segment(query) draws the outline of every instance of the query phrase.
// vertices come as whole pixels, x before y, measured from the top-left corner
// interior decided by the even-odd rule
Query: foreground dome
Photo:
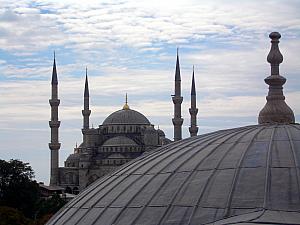
[[[257,125],[219,131],[187,139],[167,145],[128,163],[115,172],[103,178],[98,180],[69,203],[51,220],[48,224],[98,224],[113,225],[136,224],[143,225],[166,224],[178,225],[183,224],[206,224],[229,218],[236,222],[247,221],[266,223],[271,221],[270,214],[277,218],[277,222],[285,224],[291,223],[300,224],[299,164],[300,160],[300,125]]]
[[[121,124],[122,125],[126,124],[139,125],[150,125],[150,123],[149,121],[144,115],[137,111],[129,109],[130,108],[126,109],[123,108],[123,109],[116,111],[111,114],[104,120],[103,125],[117,125]]]

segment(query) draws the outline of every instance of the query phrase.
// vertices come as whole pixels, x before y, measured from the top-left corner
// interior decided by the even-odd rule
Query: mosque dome
[[[137,143],[135,142],[131,139],[127,137],[123,136],[118,136],[111,138],[104,142],[102,146],[104,147],[113,146],[137,146]]]
[[[149,121],[144,115],[137,111],[130,109],[130,108],[127,101],[127,92],[126,95],[126,100],[124,105],[122,109],[112,113],[104,120],[103,125],[128,125],[150,125],[150,123]]]
[[[142,114],[140,112],[130,109],[121,109],[111,114],[104,120],[103,125],[124,125],[128,124],[137,125],[150,125],[150,123],[148,119]]]
[[[165,137],[165,134],[163,130],[159,129],[157,129],[158,133],[159,136],[164,137]]]
[[[267,81],[270,86],[266,104],[259,116],[259,125],[255,125],[223,130],[174,142],[156,149],[133,160],[111,173],[95,182],[71,201],[50,220],[47,224],[64,224],[147,225],[184,225],[219,224],[300,224],[300,125],[294,122],[294,113],[282,102],[280,110],[273,106],[284,99],[283,93],[278,92],[280,84],[278,84],[279,72],[276,56],[276,43],[278,44],[278,35],[270,35],[272,42],[271,54],[275,55],[270,61],[272,69],[272,82]],[[285,111],[287,116],[281,116]]]
[[[278,125],[257,125],[219,131],[187,139],[164,146],[150,153],[130,162],[115,172],[97,181],[66,206],[62,212],[58,214],[49,224],[99,224],[141,224],[145,225],[160,224],[199,224],[211,223],[224,218],[241,216],[241,220],[249,219],[264,222],[264,217],[270,213],[280,217],[288,218],[300,210],[299,190],[300,136],[300,125]]]

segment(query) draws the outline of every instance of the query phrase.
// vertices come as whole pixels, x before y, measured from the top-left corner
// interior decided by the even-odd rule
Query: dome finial
[[[281,37],[280,33],[276,32],[272,32],[269,36],[271,40],[271,49],[268,55],[267,60],[271,65],[271,75],[265,78],[265,83],[269,85],[269,90],[268,95],[266,98],[267,102],[262,110],[260,111],[258,119],[259,124],[272,123],[294,123],[295,119],[294,114],[290,107],[286,104],[285,100],[285,96],[283,94],[283,86],[287,79],[280,75],[279,70],[279,64],[283,62],[283,57],[278,47],[279,41]]]
[[[281,37],[280,33],[276,32],[272,32],[269,36],[271,40],[271,44],[272,43],[270,51],[267,57],[267,61],[271,64],[271,75],[279,75],[279,63],[280,65],[283,61],[283,57],[280,51],[278,46],[279,42],[279,40]]]
[[[125,98],[125,103],[123,107],[123,110],[129,110],[130,109],[128,103],[128,99],[127,92]]]

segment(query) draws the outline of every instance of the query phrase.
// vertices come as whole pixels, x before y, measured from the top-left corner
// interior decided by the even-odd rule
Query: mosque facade
[[[58,80],[55,57],[54,58],[51,86],[52,86],[51,98],[49,101],[51,108],[51,121],[48,122],[51,129],[51,141],[49,145],[51,156],[50,186],[57,186],[65,188],[66,192],[76,194],[99,178],[107,174],[118,167],[143,154],[163,145],[173,142],[166,137],[164,132],[160,129],[155,129],[154,125],[141,113],[130,108],[127,101],[127,93],[126,96],[126,101],[123,107],[109,115],[98,128],[91,128],[89,123],[91,112],[89,103],[90,97],[87,70],[85,79],[83,105],[82,116],[83,116],[82,139],[82,143],[74,148],[74,152],[68,156],[64,163],[64,167],[59,167],[59,151],[60,147],[59,138],[59,132],[60,122],[58,119],[58,109],[60,102],[58,95]],[[174,141],[182,140],[182,127],[183,119],[181,115],[181,105],[183,98],[181,95],[181,82],[178,52],[177,57],[175,73],[175,94],[171,97],[174,104],[174,117],[172,120],[174,127]],[[196,122],[196,117],[198,110],[196,107],[196,96],[194,75],[194,71],[192,76],[191,99],[191,107],[189,110],[191,114],[191,125],[189,129],[191,136],[196,136],[198,129]]]

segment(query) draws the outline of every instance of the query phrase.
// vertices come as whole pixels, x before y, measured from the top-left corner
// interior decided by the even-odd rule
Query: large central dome
[[[129,109],[124,109],[123,107],[123,109],[116,111],[111,114],[104,120],[103,125],[116,125],[120,124],[123,125],[127,124],[140,125],[150,125],[150,123],[149,121],[144,115],[139,112],[128,108]]]

